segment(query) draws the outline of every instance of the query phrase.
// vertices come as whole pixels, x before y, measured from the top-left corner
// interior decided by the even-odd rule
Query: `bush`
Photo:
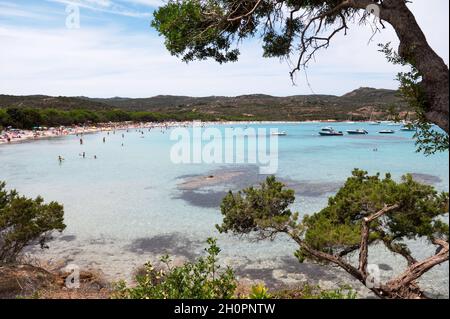
[[[220,267],[217,263],[217,257],[220,252],[215,239],[207,239],[209,247],[205,249],[207,256],[199,258],[194,262],[190,262],[178,267],[172,267],[172,262],[168,256],[161,257],[161,261],[166,265],[166,270],[156,270],[150,262],[145,265],[145,273],[136,277],[137,285],[129,289],[123,281],[117,284],[113,297],[121,299],[231,299],[234,295],[236,288],[236,281],[234,273],[232,269],[228,267],[223,271],[219,271]]]
[[[30,199],[21,196],[14,190],[7,192],[5,189],[5,183],[0,181],[0,265],[5,264],[14,263],[25,247],[34,243],[39,243],[42,248],[47,248],[46,243],[50,238],[52,231],[63,231],[66,227],[63,221],[63,206],[55,202],[44,204],[44,201],[40,196],[35,199]]]
[[[337,266],[344,270],[381,298],[426,298],[425,292],[421,290],[417,283],[421,276],[435,267],[448,261],[449,251],[449,226],[444,219],[448,215],[449,194],[436,191],[434,187],[416,182],[411,175],[404,176],[400,182],[394,181],[389,173],[383,178],[378,174],[370,177],[367,172],[356,169],[337,194],[329,199],[327,207],[312,215],[299,219],[299,214],[288,209],[295,199],[294,193],[273,177],[269,177],[259,188],[251,187],[237,193],[229,192],[222,201],[221,210],[224,217],[222,224],[217,226],[218,230],[225,233],[229,232],[239,235],[253,233],[259,236],[258,239],[272,239],[278,234],[288,235],[299,247],[295,255],[301,263],[307,260]],[[373,285],[371,276],[368,269],[369,247],[377,244],[383,244],[390,252],[405,259],[407,266],[402,274],[394,276],[386,283]],[[435,246],[435,254],[421,261],[417,260],[408,246],[408,240],[426,240]],[[352,263],[347,257],[359,253],[359,263]]]

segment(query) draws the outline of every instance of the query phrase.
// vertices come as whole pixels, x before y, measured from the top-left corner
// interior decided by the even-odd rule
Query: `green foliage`
[[[449,140],[449,135],[445,133],[441,130],[437,129],[427,122],[421,121],[416,124],[416,133],[414,137],[416,140],[417,152],[421,152],[428,156],[440,152],[445,152],[449,150],[450,141]]]
[[[338,2],[334,0],[324,1],[315,0],[301,1],[271,1],[265,0],[258,3],[254,1],[215,0],[187,0],[183,1],[171,0],[166,4],[155,11],[152,25],[159,33],[165,37],[165,45],[172,54],[181,57],[185,61],[200,60],[211,58],[220,63],[237,61],[240,51],[236,48],[243,39],[259,36],[263,41],[264,57],[287,57],[291,52],[293,47],[301,34],[306,28],[306,15],[294,14],[302,9],[312,15],[315,12],[325,12],[336,6]],[[337,12],[323,21],[323,27],[332,26],[339,17],[351,18],[356,10],[348,9],[341,12]],[[286,13],[292,11],[292,15]]]
[[[409,61],[400,57],[398,53],[393,50],[390,43],[384,44],[379,44],[380,52],[384,53],[388,61],[394,64],[409,68],[408,71],[398,73],[397,78],[400,84],[399,90],[402,95],[411,108],[418,116],[418,121],[412,125],[416,128],[416,133],[414,137],[416,140],[417,152],[422,152],[426,155],[431,155],[440,152],[448,151],[450,146],[449,137],[447,133],[439,129],[435,129],[426,119],[425,114],[427,110],[427,97],[421,85],[422,77],[420,73],[414,66],[414,61]]]
[[[238,49],[231,49],[231,45],[233,34],[239,31],[239,23],[229,24],[224,31],[221,23],[224,13],[221,1],[203,1],[189,0],[187,1],[169,1],[166,5],[159,8],[154,14],[154,18],[152,25],[166,39],[165,44],[170,53],[177,56],[181,56],[183,60],[187,62],[195,59],[202,60],[208,58],[212,58],[221,63],[237,60],[239,53]]]
[[[204,121],[212,121],[218,118],[208,114],[186,111],[168,114],[155,112],[138,112],[118,110],[98,111],[91,111],[82,109],[67,111],[55,109],[41,109],[19,108],[8,108],[4,110],[0,108],[0,126],[6,127],[10,126],[14,128],[23,129],[31,129],[42,126],[52,127],[93,124],[112,122],[122,122],[126,121],[141,122],[183,121],[201,120]],[[227,116],[221,116],[220,119],[227,119]]]
[[[63,231],[66,227],[63,222],[63,206],[55,202],[44,204],[44,200],[40,197],[33,199],[29,199],[25,197],[19,196],[15,190],[9,191],[5,191],[5,182],[0,182],[0,264],[11,263],[15,262],[18,256],[26,246],[36,243],[40,244],[41,248],[47,248],[46,243],[50,238],[52,231]]]
[[[170,257],[164,256],[161,260],[166,266],[167,270],[156,270],[150,262],[145,265],[145,274],[136,278],[137,282],[136,287],[128,288],[124,282],[119,283],[116,289],[115,298],[135,299],[229,299],[233,297],[236,287],[236,282],[233,270],[228,267],[222,272],[217,262],[217,257],[220,252],[215,240],[211,238],[207,240],[209,247],[205,249],[207,256],[199,258],[194,262],[190,262],[178,267],[172,267]]]
[[[141,99],[115,98],[97,100],[96,99],[73,98],[65,104],[66,98],[62,97],[34,96],[8,96],[0,95],[0,125],[18,126],[9,119],[6,113],[6,108],[31,109],[38,110],[41,116],[38,126],[53,126],[104,122],[141,121],[157,122],[170,120],[175,121],[187,121],[191,120],[214,121],[218,120],[237,121],[285,121],[326,120],[331,119],[345,121],[349,119],[350,114],[354,121],[367,120],[370,114],[361,109],[361,104],[372,105],[379,115],[379,119],[392,119],[392,114],[410,110],[396,91],[379,89],[360,88],[350,93],[340,97],[334,96],[326,96],[302,95],[286,97],[276,97],[265,95],[247,95],[235,97],[215,97],[159,96]],[[28,124],[24,124],[22,128],[33,128]],[[50,116],[46,115],[44,111],[50,112]]]
[[[290,210],[289,207],[295,200],[294,191],[284,189],[284,185],[276,180],[274,176],[266,178],[265,183],[262,183],[260,188],[251,187],[239,192],[235,194],[231,191],[226,195],[221,204],[221,211],[224,217],[223,222],[221,226],[217,225],[217,229],[221,232],[226,232],[231,231],[238,234],[246,234],[251,232],[258,231],[262,237],[269,237],[273,234],[273,229],[277,230],[281,230],[296,217]]]
[[[379,175],[371,176],[360,170],[356,170],[334,197],[330,198],[326,208],[310,216],[305,216],[301,222],[297,222],[298,214],[293,214],[288,207],[295,199],[293,191],[285,189],[283,184],[270,177],[258,188],[251,187],[235,194],[231,192],[224,198],[221,207],[224,218],[222,225],[217,226],[220,231],[225,232],[231,231],[238,234],[259,233],[261,238],[272,237],[278,233],[295,232],[304,243],[316,250],[334,254],[347,250],[358,249],[361,238],[361,220],[379,211],[387,206],[398,205],[398,208],[385,215],[383,218],[373,221],[370,226],[370,243],[381,241],[392,249],[392,245],[406,249],[405,239],[425,238],[430,239],[448,239],[449,226],[442,221],[442,217],[448,213],[448,193],[437,193],[434,187],[418,183],[409,175],[403,177],[401,182],[394,181],[389,174],[383,179]],[[300,261],[313,257],[301,249],[296,254]]]
[[[435,238],[448,238],[448,226],[443,223],[439,217],[445,215],[448,211],[448,193],[439,193],[431,186],[418,183],[409,175],[403,177],[400,183],[395,182],[388,173],[382,180],[379,175],[369,176],[365,171],[355,170],[353,174],[335,196],[329,199],[328,206],[318,213],[304,218],[303,225],[307,230],[305,234],[305,240],[312,248],[337,254],[343,247],[349,247],[359,244],[360,240],[361,219],[377,212],[386,206],[399,205],[396,210],[388,214],[381,220],[374,221],[371,226],[371,240],[384,239],[391,241],[395,240],[400,243],[405,239],[415,239],[421,237],[430,239]]]

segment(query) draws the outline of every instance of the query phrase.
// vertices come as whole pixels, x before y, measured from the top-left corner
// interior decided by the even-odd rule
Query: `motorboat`
[[[287,136],[287,133],[284,131],[280,132],[275,132],[271,134],[274,136]]]
[[[334,130],[332,127],[324,127],[326,128],[322,128],[322,130],[318,133],[322,136],[342,136],[344,135],[343,132]]]
[[[393,130],[383,130],[378,133],[380,134],[395,134],[395,131]]]
[[[369,132],[364,129],[358,129],[354,130],[347,130],[347,133],[350,135],[367,135],[368,133]]]

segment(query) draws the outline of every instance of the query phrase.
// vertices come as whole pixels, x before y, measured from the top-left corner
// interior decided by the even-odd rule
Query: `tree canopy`
[[[301,263],[306,259],[316,262],[333,264],[342,268],[367,286],[368,275],[368,246],[376,244],[382,244],[393,253],[403,257],[407,263],[407,268],[403,274],[380,286],[369,288],[380,297],[397,298],[424,297],[423,293],[417,285],[416,280],[431,268],[448,260],[448,247],[449,227],[442,219],[448,212],[448,194],[438,192],[431,186],[418,183],[409,175],[403,177],[402,182],[395,182],[389,174],[382,178],[378,175],[370,176],[362,170],[355,170],[337,194],[329,199],[328,206],[319,212],[299,220],[299,214],[291,211],[289,207],[295,200],[294,191],[285,188],[283,184],[270,177],[258,188],[252,187],[236,193],[231,192],[223,199],[221,210],[224,217],[222,225],[218,226],[219,231],[240,234],[258,233],[260,239],[271,238],[278,234],[287,234],[300,246],[296,254]],[[437,253],[424,261],[417,261],[406,244],[406,240],[423,238],[440,248]],[[359,251],[359,266],[352,265],[346,257]]]
[[[247,1],[225,0],[169,0],[167,4],[155,11],[152,24],[165,38],[165,44],[170,53],[181,58],[186,62],[211,58],[220,63],[237,61],[239,56],[239,42],[249,38],[258,37],[262,39],[265,57],[295,58],[296,62],[292,66],[291,76],[310,62],[318,50],[327,49],[338,33],[346,33],[352,24],[370,23],[376,31],[382,30],[387,22],[392,26],[400,39],[399,55],[418,70],[421,76],[421,85],[426,99],[423,108],[423,114],[428,121],[437,124],[448,134],[449,99],[448,88],[448,67],[429,45],[421,29],[407,5],[407,0],[290,0],[286,1],[274,0],[251,0]],[[369,8],[379,8],[379,17],[372,18]]]

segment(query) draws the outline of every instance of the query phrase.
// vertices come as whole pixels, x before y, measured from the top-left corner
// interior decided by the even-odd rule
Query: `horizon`
[[[328,50],[319,53],[315,62],[310,65],[306,75],[302,72],[297,74],[295,87],[289,76],[290,67],[285,60],[262,58],[261,40],[251,40],[241,45],[241,56],[239,62],[220,65],[210,60],[186,64],[169,54],[165,48],[162,39],[150,26],[153,11],[164,2],[156,0],[30,0],[19,3],[3,0],[0,3],[0,40],[2,44],[0,84],[2,94],[13,95],[83,96],[97,98],[107,98],[118,95],[130,98],[147,98],[151,96],[166,95],[199,97],[212,96],[239,96],[254,92],[278,97],[300,95],[332,95],[341,96],[357,87],[376,87],[396,90],[398,86],[395,76],[402,69],[387,62],[383,54],[378,51],[377,44],[389,42],[396,48],[399,41],[390,25],[369,42],[372,33],[369,26],[350,25],[349,35],[335,38]],[[416,1],[408,4],[415,15],[433,49],[448,63],[449,59],[448,26],[448,1],[436,0],[432,2]],[[68,29],[65,24],[70,12],[66,13],[69,4],[76,5],[80,12],[80,29]]]
[[[264,96],[278,98],[284,98],[300,96],[325,96],[344,97],[344,96],[359,90],[365,89],[381,91],[389,91],[398,92],[398,89],[377,88],[371,87],[360,87],[345,93],[341,95],[327,94],[326,93],[322,94],[307,94],[285,95],[273,95],[262,93],[252,93],[237,95],[207,95],[203,96],[163,94],[156,95],[152,96],[142,97],[134,98],[136,97],[118,96],[103,97],[81,96],[53,95],[39,94],[12,95],[0,93],[0,96],[28,97],[37,96],[57,98],[61,97],[74,98],[101,99],[101,100],[122,99],[129,99],[133,100],[138,99],[150,99],[160,97],[176,97],[199,98],[208,98],[212,97],[225,98],[234,98],[248,96]]]

